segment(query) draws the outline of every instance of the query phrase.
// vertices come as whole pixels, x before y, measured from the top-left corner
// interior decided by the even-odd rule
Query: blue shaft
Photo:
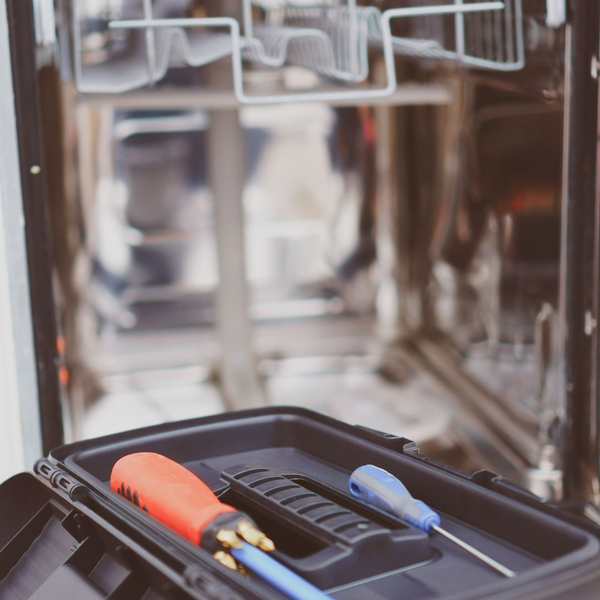
[[[231,549],[231,553],[235,559],[244,565],[251,571],[266,581],[272,586],[293,600],[320,600],[331,599],[329,596],[265,553],[249,544],[244,542],[241,549]]]

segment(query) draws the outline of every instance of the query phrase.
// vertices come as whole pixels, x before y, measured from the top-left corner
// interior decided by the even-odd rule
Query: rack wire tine
[[[154,29],[151,27],[147,27],[145,31],[145,39],[147,63],[149,82],[150,85],[154,85],[156,74],[156,53]],[[144,19],[150,23],[153,21],[153,9],[152,0],[144,0],[143,5],[144,15]]]

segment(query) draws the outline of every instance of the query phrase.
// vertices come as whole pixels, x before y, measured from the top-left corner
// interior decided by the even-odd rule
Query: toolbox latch
[[[83,484],[69,475],[64,471],[56,466],[47,459],[44,458],[37,460],[34,466],[34,472],[38,475],[49,481],[53,488],[59,489],[68,494],[69,498],[74,501],[84,499],[89,493],[89,489]]]

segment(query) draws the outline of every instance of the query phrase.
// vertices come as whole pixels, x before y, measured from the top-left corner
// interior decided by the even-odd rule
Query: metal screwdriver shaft
[[[439,526],[441,521],[440,516],[422,501],[414,499],[403,484],[395,477],[386,471],[372,465],[365,465],[355,470],[350,477],[349,484],[351,494],[359,500],[402,518],[422,530],[427,532],[434,530],[506,577],[514,577],[516,573],[455,536]]]
[[[465,550],[503,575],[509,578],[514,577],[516,573],[496,561],[458,538],[442,528],[438,526],[434,526],[431,528]]]

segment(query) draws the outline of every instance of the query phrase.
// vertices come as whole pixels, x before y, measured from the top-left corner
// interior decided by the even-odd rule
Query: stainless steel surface
[[[508,419],[502,415],[501,409],[494,408],[501,415],[499,423],[482,418],[481,409],[475,402],[486,396],[486,390],[460,372],[457,362],[448,356],[448,348],[433,348],[437,358],[432,365],[426,353],[412,343],[397,343],[385,348],[384,359],[385,370],[393,374],[399,371],[402,375],[401,384],[408,368],[408,373],[425,373],[432,382],[433,389],[437,390],[436,397],[442,406],[452,414],[451,427],[451,436],[473,460],[473,464],[484,465],[489,469],[523,485],[527,485],[528,461],[513,446],[510,439],[507,440],[503,426]],[[546,498],[557,498],[557,487],[548,485],[543,491],[547,492]],[[533,447],[537,444],[533,435],[527,434],[525,443]],[[487,397],[484,404],[493,406],[493,399]],[[473,396],[474,389],[479,395]],[[517,422],[517,429],[522,430]],[[464,387],[460,388],[460,381]]]
[[[567,30],[567,72],[566,89],[569,99],[566,114],[566,128],[565,141],[567,148],[564,164],[564,225],[562,231],[564,274],[562,294],[564,322],[564,359],[561,365],[565,392],[563,457],[565,493],[572,497],[581,497],[598,507],[600,503],[600,379],[599,375],[600,339],[597,328],[592,325],[597,319],[600,309],[599,285],[600,251],[600,199],[597,174],[598,164],[598,108],[599,92],[597,74],[594,67],[597,60],[600,43],[600,12],[597,2],[578,6],[573,10]],[[591,169],[596,175],[596,180],[587,176]]]
[[[503,410],[501,401],[497,398],[493,398],[489,391],[468,377],[464,376],[457,363],[450,358],[441,348],[426,339],[416,343],[419,349],[431,363],[431,367],[457,392],[457,396],[475,412],[491,429],[495,429],[497,433],[505,437],[510,446],[516,450],[526,463],[534,465],[538,464],[543,441],[538,440],[536,435],[523,426],[520,415]]]
[[[471,422],[467,425],[457,418],[463,437],[500,472],[552,499],[562,495],[560,443],[561,401],[557,380],[559,367],[557,325],[559,255],[559,181],[547,174],[560,172],[560,135],[556,131],[560,123],[560,110],[541,104],[523,105],[517,102],[498,101],[496,106],[475,110],[474,90],[467,85],[455,93],[455,105],[438,109],[443,117],[442,142],[425,128],[435,117],[418,111],[412,116],[413,130],[428,132],[417,138],[417,157],[409,168],[419,169],[420,186],[399,188],[396,223],[399,230],[395,233],[399,288],[399,333],[422,357],[423,367],[433,372],[453,391],[459,403],[486,430],[484,434]],[[517,144],[524,127],[511,124],[538,119],[549,138],[545,142],[534,131],[523,137],[532,148],[522,151]],[[538,245],[527,250],[517,227],[538,231]],[[409,148],[415,148],[414,134],[408,121],[397,121],[396,130],[401,139],[409,133]],[[485,126],[493,133],[497,118],[502,125],[486,144],[476,142]],[[519,199],[514,210],[502,199],[503,195]],[[514,159],[520,151],[525,154],[520,167]],[[485,154],[491,149],[497,154],[490,163]],[[411,237],[411,228],[418,226],[419,236]],[[435,181],[437,186],[427,187],[428,181]],[[553,167],[539,167],[545,161]],[[394,151],[402,153],[402,145]]]

